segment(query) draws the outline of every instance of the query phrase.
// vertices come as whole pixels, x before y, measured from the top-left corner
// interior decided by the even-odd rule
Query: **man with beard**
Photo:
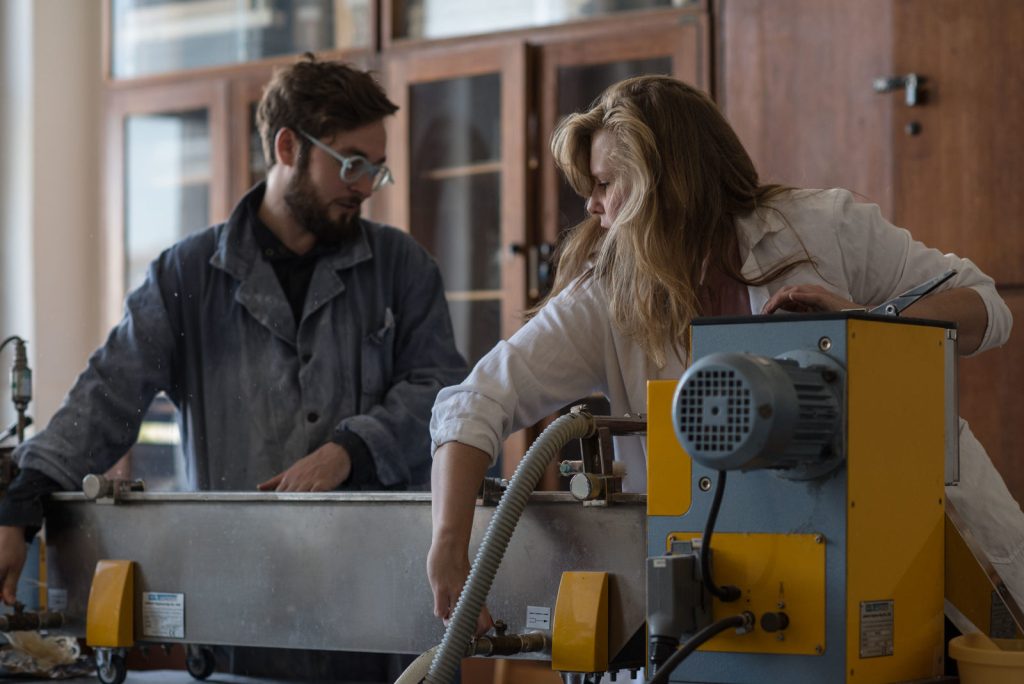
[[[464,361],[457,353],[439,271],[430,256],[402,231],[360,218],[360,206],[373,192],[392,180],[385,164],[386,137],[383,120],[398,109],[368,73],[310,56],[277,73],[267,86],[257,111],[269,176],[243,197],[226,222],[201,231],[172,246],[151,263],[145,283],[127,297],[125,316],[93,356],[46,429],[18,448],[15,455],[22,469],[0,506],[0,577],[4,602],[14,603],[16,583],[26,556],[26,543],[42,524],[44,496],[52,491],[77,489],[86,473],[105,473],[134,442],[147,406],[157,392],[164,391],[178,407],[189,485],[195,490],[272,490],[282,492],[426,488],[430,473],[428,420],[437,390],[464,377]],[[383,679],[336,663],[329,672],[304,672],[307,678]],[[288,674],[303,677],[303,670],[288,662]]]

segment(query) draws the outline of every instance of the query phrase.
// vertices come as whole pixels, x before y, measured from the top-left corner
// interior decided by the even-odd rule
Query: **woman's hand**
[[[434,539],[427,557],[427,572],[434,598],[434,613],[447,626],[454,612],[457,601],[462,591],[470,569],[466,547],[459,549],[458,545]],[[477,619],[475,634],[479,636],[490,630],[493,625],[492,619],[485,605]]]
[[[477,493],[490,463],[490,457],[482,450],[456,442],[449,442],[439,447],[435,453],[432,471],[432,510],[433,526],[431,546],[427,560],[427,573],[433,594],[435,615],[447,623],[453,613],[469,572],[468,549],[472,528]],[[485,633],[493,625],[489,614],[484,607],[477,619],[477,635]]]
[[[762,314],[770,314],[778,310],[790,311],[799,313],[812,312],[834,312],[846,310],[862,310],[864,307],[843,298],[818,285],[807,284],[785,286],[771,296],[762,309]]]

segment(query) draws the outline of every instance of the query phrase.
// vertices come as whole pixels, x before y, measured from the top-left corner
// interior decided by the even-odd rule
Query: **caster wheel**
[[[121,684],[125,681],[127,670],[124,657],[119,655],[112,655],[101,663],[98,658],[97,667],[97,677],[102,684]]]
[[[203,647],[189,647],[186,662],[186,666],[187,670],[192,677],[198,680],[204,680],[210,676],[215,670],[215,657],[211,649]]]

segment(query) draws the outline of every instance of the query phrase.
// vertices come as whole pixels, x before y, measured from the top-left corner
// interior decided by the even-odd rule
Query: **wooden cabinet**
[[[718,58],[716,79],[720,102],[766,180],[813,187],[843,186],[880,205],[885,215],[926,244],[970,258],[995,279],[1019,322],[1024,284],[1024,196],[1019,187],[1024,171],[1024,48],[1024,4],[1010,0],[908,0],[856,3],[833,0],[720,0],[716,3]],[[961,363],[961,414],[969,419],[1019,501],[1024,501],[1024,480],[1019,455],[1024,406],[1016,390],[1024,381],[1024,351],[1017,331],[1004,348]],[[920,82],[914,106],[908,106],[906,88],[880,94],[874,87],[875,79],[916,74]]]

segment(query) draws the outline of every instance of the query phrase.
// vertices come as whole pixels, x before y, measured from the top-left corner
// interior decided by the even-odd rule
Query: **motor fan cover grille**
[[[732,452],[746,439],[752,428],[752,393],[749,384],[734,369],[709,367],[698,371],[680,390],[677,406],[677,422],[690,445],[698,451],[707,452]]]

